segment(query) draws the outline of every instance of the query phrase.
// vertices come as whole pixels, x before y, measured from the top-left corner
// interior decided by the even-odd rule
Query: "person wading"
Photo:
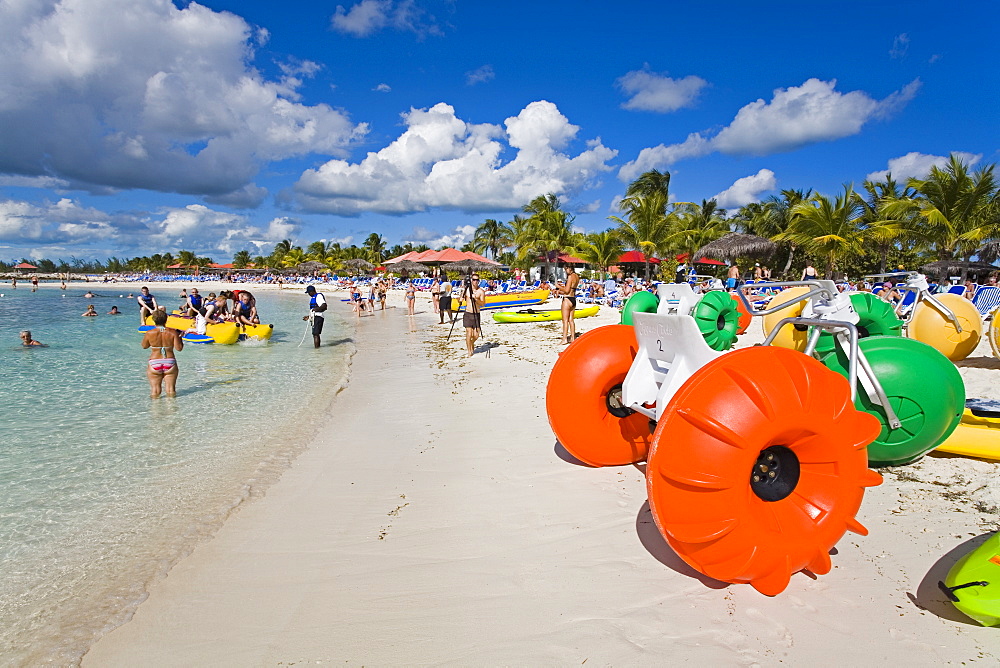
[[[320,347],[320,336],[323,328],[325,317],[323,313],[327,308],[327,302],[323,293],[319,293],[313,285],[309,285],[306,289],[306,294],[310,295],[310,311],[309,315],[303,317],[303,320],[311,320],[312,324],[312,332],[315,349]]]

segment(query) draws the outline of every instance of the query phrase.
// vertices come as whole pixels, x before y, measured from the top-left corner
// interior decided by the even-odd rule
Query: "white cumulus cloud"
[[[103,246],[110,255],[145,255],[166,250],[190,250],[202,256],[228,257],[239,250],[268,251],[278,240],[297,237],[302,225],[295,219],[284,217],[274,218],[265,225],[254,224],[246,215],[218,211],[200,204],[193,204],[183,207],[168,207],[155,212],[128,211],[112,214],[86,206],[68,197],[54,202],[0,201],[0,242],[7,242],[18,248],[43,248],[47,254],[67,252],[92,256]]]
[[[364,0],[348,9],[338,5],[331,21],[332,27],[338,31],[360,37],[365,37],[379,30],[387,25],[389,21],[388,13],[391,9],[392,3],[386,0]]]
[[[759,201],[761,193],[774,190],[776,186],[775,172],[765,168],[760,170],[755,174],[738,179],[727,189],[717,194],[714,198],[719,206],[725,208],[733,208],[740,207],[752,202]]]
[[[459,248],[472,241],[477,227],[470,225],[456,226],[450,233],[443,233],[421,226],[414,227],[410,234],[403,239],[403,243],[411,243],[415,245],[423,244],[433,248],[441,248],[450,247]]]
[[[331,27],[338,32],[358,37],[368,37],[385,28],[390,28],[401,31],[410,31],[422,37],[428,34],[441,35],[442,31],[438,26],[434,17],[421,8],[412,0],[363,0],[347,8],[339,4],[331,18]]]
[[[278,241],[285,238],[294,238],[301,228],[301,224],[291,218],[279,217],[272,220],[264,227],[253,225],[246,216],[214,210],[201,204],[193,204],[185,207],[168,208],[161,212],[162,218],[151,218],[147,223],[151,234],[147,243],[153,248],[186,248],[200,254],[224,253],[230,255],[239,250],[249,249],[257,251],[268,250]]]
[[[702,156],[716,151],[734,155],[763,155],[794,150],[810,144],[856,135],[869,120],[885,118],[900,109],[914,97],[920,86],[918,79],[880,101],[862,91],[840,92],[835,90],[836,82],[810,78],[800,86],[776,89],[770,101],[759,99],[741,108],[730,124],[710,138],[694,132],[681,144],[663,145],[643,149],[636,160],[623,166],[618,174],[622,180],[631,180],[648,169],[665,167],[681,159]]]
[[[911,152],[902,156],[888,160],[888,169],[873,172],[867,175],[868,180],[879,181],[884,179],[890,174],[899,183],[905,183],[908,178],[914,178],[923,179],[928,175],[932,167],[936,166],[942,168],[949,162],[949,156],[939,156],[915,152]],[[965,152],[955,152],[952,154],[970,166],[981,161],[982,154],[973,154]]]
[[[18,200],[0,200],[0,241],[20,243],[82,243],[116,237],[117,233],[108,214],[100,210],[84,207],[71,199],[63,198],[56,202],[48,202],[36,204]]]
[[[466,73],[466,84],[471,86],[480,83],[489,81],[495,78],[495,73],[491,65],[487,64]]]
[[[319,68],[309,61],[282,65],[282,78],[268,81],[250,64],[260,35],[240,17],[192,3],[180,8],[168,0],[52,0],[45,2],[0,4],[0,173],[30,177],[51,177],[91,190],[131,188],[219,196],[242,189],[252,182],[263,162],[312,153],[340,155],[367,130],[364,125],[354,125],[343,112],[322,104],[309,107],[298,102],[297,88]]]
[[[618,153],[604,146],[599,139],[588,140],[584,151],[573,156],[567,149],[579,131],[551,102],[538,101],[528,104],[518,115],[505,119],[504,126],[468,123],[457,117],[452,106],[441,102],[428,109],[413,109],[402,115],[406,128],[400,136],[378,152],[371,152],[357,164],[337,159],[303,173],[296,184],[294,198],[308,211],[353,215],[366,211],[402,214],[437,208],[486,211],[517,209],[536,196],[550,192],[563,195],[577,192],[592,184],[600,174],[610,169],[606,163]],[[501,159],[501,153],[509,147],[515,156],[506,162]]]
[[[692,75],[676,79],[644,69],[629,72],[617,80],[616,85],[631,98],[621,105],[623,109],[661,112],[670,112],[692,105],[701,91],[708,83],[702,78]]]

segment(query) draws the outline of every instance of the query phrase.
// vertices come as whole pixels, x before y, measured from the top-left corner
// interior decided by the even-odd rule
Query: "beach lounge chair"
[[[995,309],[1000,305],[1000,287],[994,286],[981,286],[976,292],[972,300],[973,305],[975,305],[981,316],[985,318]]]

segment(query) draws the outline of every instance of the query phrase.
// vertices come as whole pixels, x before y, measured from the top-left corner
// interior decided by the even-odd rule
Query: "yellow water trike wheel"
[[[959,295],[949,294],[934,295],[937,300],[951,310],[956,316],[961,326],[962,332],[958,332],[954,324],[941,311],[928,301],[921,301],[915,308],[907,327],[908,336],[931,346],[953,361],[963,360],[975,350],[982,336],[983,330],[982,318],[974,305],[967,299]]]

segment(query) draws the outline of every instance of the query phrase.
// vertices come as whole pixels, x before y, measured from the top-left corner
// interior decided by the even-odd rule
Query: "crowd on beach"
[[[562,323],[561,344],[566,345],[576,338],[574,312],[579,302],[622,308],[632,295],[643,290],[654,291],[659,281],[640,278],[606,275],[605,279],[582,279],[571,265],[566,267],[561,278],[552,277],[529,282],[520,276],[504,281],[496,279],[482,280],[478,274],[471,273],[461,280],[449,280],[444,272],[436,272],[430,277],[395,276],[391,273],[375,277],[344,277],[321,275],[287,277],[228,275],[230,280],[276,284],[306,285],[310,301],[310,312],[302,319],[310,321],[314,344],[318,349],[328,303],[319,286],[346,291],[353,312],[358,318],[385,310],[389,290],[402,290],[407,316],[414,316],[417,293],[429,293],[433,313],[439,317],[438,324],[455,324],[461,312],[467,355],[474,355],[476,342],[482,335],[481,310],[486,306],[487,296],[522,291],[543,291],[549,298],[558,299]],[[152,349],[147,372],[153,397],[175,395],[178,370],[174,351],[183,349],[181,331],[166,328],[167,310],[144,285],[134,297],[139,307],[140,325],[152,319],[153,327],[144,335],[142,347]],[[254,294],[244,289],[223,290],[203,296],[197,287],[184,287],[179,294],[179,313],[193,319],[203,334],[206,324],[232,322],[246,326],[261,323]],[[696,293],[714,290],[735,290],[746,285],[757,285],[756,291],[766,291],[772,275],[769,268],[758,263],[744,273],[736,263],[727,266],[726,279],[696,274],[693,266],[682,264],[677,267],[673,282],[688,282]],[[875,283],[844,279],[836,282],[839,291],[867,291],[894,305],[901,303],[905,295],[902,284],[887,280]],[[930,286],[931,292],[960,294],[971,300],[982,287],[997,287],[999,276],[994,272],[981,287],[971,280],[955,285],[948,278]],[[21,332],[21,344],[26,347],[46,347],[27,330]],[[799,280],[818,279],[818,271],[808,262]],[[86,317],[99,316],[95,306],[91,303],[82,315]],[[39,286],[38,277],[29,279],[34,291]],[[121,315],[116,304],[107,315]],[[896,278],[906,276],[903,267],[899,267]],[[89,290],[83,297],[92,298],[97,296]],[[61,280],[61,290],[67,289],[65,280]],[[16,289],[17,277],[10,284]]]

